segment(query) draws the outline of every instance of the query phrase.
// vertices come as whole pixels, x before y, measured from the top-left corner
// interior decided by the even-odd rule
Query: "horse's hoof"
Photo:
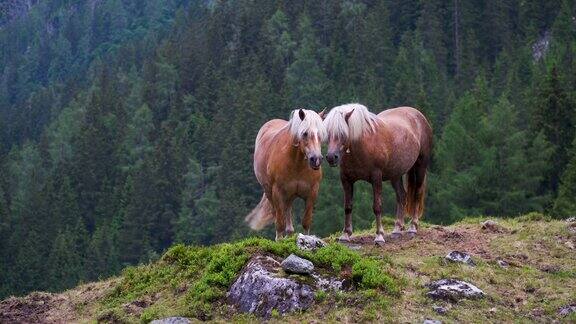
[[[379,234],[380,235],[377,235],[374,241],[375,245],[382,246],[385,244],[385,239],[384,241],[383,235]]]
[[[346,243],[350,242],[350,235],[349,235],[346,233],[345,233],[341,235],[338,239],[339,242],[343,242]]]
[[[407,232],[408,237],[412,238],[416,237],[417,233],[418,232],[410,230],[408,231]]]
[[[400,232],[392,232],[391,234],[391,238],[394,239],[400,239],[402,235],[402,233]]]

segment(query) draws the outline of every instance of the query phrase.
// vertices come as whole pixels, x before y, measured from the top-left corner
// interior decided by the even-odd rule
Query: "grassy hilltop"
[[[576,313],[566,316],[558,315],[559,308],[576,303],[576,224],[550,219],[540,214],[530,214],[515,219],[499,220],[497,228],[483,229],[478,218],[444,227],[425,225],[416,238],[389,239],[383,248],[372,245],[372,232],[357,233],[353,249],[335,242],[336,235],[327,238],[328,245],[313,253],[297,250],[294,237],[278,242],[254,237],[234,243],[206,247],[174,246],[155,263],[125,269],[120,276],[104,281],[86,284],[60,294],[34,293],[22,298],[11,298],[0,303],[0,321],[23,320],[27,321],[124,322],[143,322],[171,316],[184,316],[201,320],[249,322],[259,320],[252,315],[238,314],[225,302],[225,293],[252,254],[269,253],[282,257],[295,253],[312,261],[327,274],[351,278],[354,289],[336,293],[316,293],[316,302],[308,311],[281,316],[275,313],[270,321],[307,322],[321,321],[338,322],[384,321],[389,322],[421,322],[427,318],[448,322],[485,322],[487,318],[495,322],[527,321],[548,322],[557,319],[563,322],[576,321]],[[440,278],[454,278],[472,282],[488,295],[480,300],[462,300],[458,302],[435,301],[426,296],[426,283]],[[446,262],[443,256],[454,250],[468,252],[473,258],[477,266]],[[444,315],[436,313],[432,306],[440,306],[448,309]]]

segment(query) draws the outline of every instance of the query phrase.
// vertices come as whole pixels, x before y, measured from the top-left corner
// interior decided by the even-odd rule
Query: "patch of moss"
[[[366,289],[380,288],[392,294],[399,295],[399,289],[394,280],[387,274],[383,270],[383,265],[380,261],[372,259],[359,259],[352,267],[352,276],[354,281],[358,283],[359,287]]]
[[[353,279],[360,289],[378,289],[395,295],[400,290],[394,279],[386,273],[387,265],[383,259],[365,258],[358,253],[340,244],[332,243],[313,252],[299,250],[296,246],[296,238],[293,236],[277,242],[257,237],[250,238],[234,243],[229,243],[208,247],[177,245],[169,249],[157,263],[151,265],[127,268],[123,273],[123,278],[112,294],[103,301],[104,309],[122,310],[118,306],[130,301],[134,301],[145,295],[149,296],[167,289],[175,293],[182,287],[186,287],[186,291],[182,298],[176,303],[184,316],[190,316],[202,319],[211,318],[219,301],[224,297],[226,292],[252,254],[268,252],[281,257],[286,257],[292,253],[310,260],[321,270],[337,275],[345,267],[351,268]],[[140,319],[145,322],[151,320],[158,315],[159,306],[154,305],[145,311]],[[320,292],[319,298],[323,298]]]

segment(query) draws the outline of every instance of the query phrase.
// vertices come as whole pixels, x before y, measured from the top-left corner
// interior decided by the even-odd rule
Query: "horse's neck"
[[[360,139],[350,144],[350,149],[362,149],[376,145],[381,146],[388,146],[390,142],[390,135],[388,130],[383,120],[379,118],[377,123],[374,126],[374,131],[370,130],[364,131]]]
[[[292,167],[297,166],[306,165],[302,162],[305,162],[305,156],[301,151],[300,147],[294,145],[292,137],[289,128],[285,128],[280,130],[278,134],[277,143],[281,145],[288,145],[288,150],[282,150],[286,156],[283,156],[284,161],[289,161],[292,163]]]

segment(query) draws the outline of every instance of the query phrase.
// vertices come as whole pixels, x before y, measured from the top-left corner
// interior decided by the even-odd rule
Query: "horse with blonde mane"
[[[365,106],[358,104],[348,104],[333,108],[325,118],[324,123],[328,132],[328,150],[326,158],[331,166],[340,165],[340,177],[344,192],[345,225],[340,241],[349,241],[352,234],[352,218],[353,185],[357,180],[365,180],[373,185],[373,210],[376,220],[376,231],[375,244],[384,244],[384,232],[381,219],[381,203],[382,182],[389,180],[396,194],[396,219],[392,236],[399,236],[404,229],[404,217],[407,213],[412,219],[409,234],[416,235],[420,218],[423,213],[426,188],[426,176],[431,157],[433,136],[431,127],[424,115],[414,108],[408,107],[400,107],[386,110],[377,115],[370,112]],[[405,174],[407,179],[407,188],[405,189],[403,177]]]
[[[293,233],[291,206],[295,198],[299,197],[305,200],[305,209],[302,223],[305,233],[309,234],[312,221],[312,215],[322,176],[321,165],[322,161],[321,144],[326,137],[326,132],[322,121],[323,111],[319,114],[311,110],[297,109],[292,112],[289,121],[278,119],[271,120],[264,124],[259,131],[255,142],[254,163],[254,170],[258,181],[265,190],[259,204],[245,219],[252,229],[258,230],[275,220],[276,226],[276,240],[281,239],[284,235]]]

